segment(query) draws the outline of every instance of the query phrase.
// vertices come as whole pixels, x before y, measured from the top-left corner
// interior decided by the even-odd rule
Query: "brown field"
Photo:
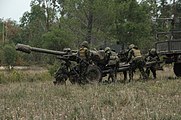
[[[70,120],[134,120],[132,119],[141,120],[181,120],[181,79],[174,76],[172,69],[168,68],[164,68],[164,71],[158,71],[158,79],[155,81],[151,80],[151,79],[145,82],[141,81],[133,82],[125,84],[121,83],[103,85],[105,84],[95,85],[86,85],[82,86],[69,84],[65,86],[54,86],[50,80],[42,80],[41,76],[45,79],[51,79],[44,74],[46,73],[40,73],[44,75],[38,76],[39,81],[34,81],[24,82],[19,82],[0,84],[0,120],[65,120],[63,119]],[[31,77],[31,72],[28,74],[22,74],[26,76],[19,78],[22,79],[28,79],[25,77]],[[139,77],[139,75],[136,75],[136,81]],[[38,79],[36,77],[32,79]]]

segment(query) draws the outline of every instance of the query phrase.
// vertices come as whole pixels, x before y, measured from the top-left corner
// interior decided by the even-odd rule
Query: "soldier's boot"
[[[108,81],[108,83],[112,83],[114,80],[115,79],[113,74],[109,74]]]
[[[129,82],[133,81],[133,71],[129,71]]]
[[[147,75],[148,78],[150,74],[150,68],[147,68],[145,72]]]
[[[127,71],[124,71],[123,74],[124,79],[123,77],[123,83],[127,83],[126,82],[128,78],[127,77]]]
[[[146,73],[143,68],[144,67],[139,67],[139,69],[141,73],[142,77],[143,75],[143,80],[147,80],[148,78],[147,74]]]
[[[53,81],[54,85],[62,85],[66,84],[66,82],[62,80],[63,81],[55,81],[57,80]]]
[[[128,80],[127,79],[127,72],[125,70],[123,73],[124,77],[124,81]]]
[[[112,77],[112,82],[115,83],[116,82],[116,78],[114,74]]]
[[[53,82],[54,85],[57,85],[57,81],[55,79]]]
[[[147,80],[148,78],[147,74],[144,72],[141,73],[143,77],[143,80]]]
[[[153,72],[153,79],[156,79],[156,72],[157,71]]]
[[[55,80],[53,81],[54,85],[58,85],[59,84],[61,79],[60,76],[55,77]]]

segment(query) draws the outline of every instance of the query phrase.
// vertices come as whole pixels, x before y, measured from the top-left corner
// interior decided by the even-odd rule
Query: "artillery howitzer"
[[[63,61],[60,67],[55,74],[55,79],[57,80],[53,83],[64,83],[68,78],[71,83],[94,82],[100,82],[104,76],[114,71],[115,69],[110,66],[106,63],[104,61],[104,56],[102,56],[100,55],[100,51],[91,51],[91,55],[92,61],[91,63],[87,63],[87,62],[81,60],[77,55],[77,51],[75,50],[66,49],[63,51],[57,51],[45,49],[40,48],[32,47],[28,45],[21,44],[17,44],[16,46],[16,50],[21,51],[27,53],[36,52],[49,54],[56,55],[58,59],[62,60]],[[128,64],[119,63],[116,69],[116,72],[121,72],[129,70],[130,65]],[[88,66],[85,73],[85,77],[83,78],[81,78],[80,67],[78,63],[81,63],[79,62],[85,62],[85,63]],[[149,62],[145,64],[147,65],[145,66],[149,66],[153,64],[156,64],[156,62]],[[75,63],[75,64],[72,63],[76,62]],[[87,80],[82,80],[85,79]]]
[[[77,57],[77,51],[73,51],[69,49],[65,49],[64,51],[57,51],[45,49],[40,48],[32,47],[28,45],[21,44],[17,44],[16,46],[16,50],[24,52],[30,54],[32,52],[36,52],[49,54],[56,55],[58,59],[62,60],[64,64],[61,64],[60,68],[59,68],[55,74],[56,83],[58,82],[60,83],[65,82],[69,77],[69,80],[73,83],[79,82],[77,83],[79,83],[82,78],[78,78],[80,77],[80,69],[78,65],[78,64],[73,65],[75,66],[71,66],[72,62],[74,61],[78,63],[80,60],[81,59]],[[94,69],[98,69],[97,67],[90,64],[89,66],[88,66],[86,79],[91,79],[90,81],[96,80],[100,79],[101,76],[100,75],[98,76],[99,73],[96,74],[96,78],[90,77],[90,72],[93,68],[95,73],[97,71]]]
[[[66,49],[63,51],[57,51],[45,49],[40,48],[32,47],[28,45],[21,44],[17,44],[16,46],[16,50],[21,51],[27,53],[36,52],[50,54],[57,56],[57,58],[63,61],[60,67],[55,74],[55,76],[56,82],[60,82],[64,81],[69,78],[70,82],[73,83],[78,83],[82,82],[82,79],[84,78],[80,78],[80,69],[79,64],[76,64],[80,62],[81,62],[81,60],[77,55],[77,51],[75,50]],[[98,66],[91,63],[85,63],[88,64],[88,67],[86,71],[85,81],[87,81],[91,82],[95,81],[99,82],[102,78],[102,72]],[[71,63],[76,62],[74,65]],[[93,57],[96,58],[97,60],[97,57]],[[86,62],[84,61],[82,61],[82,62]],[[109,72],[108,70],[107,72]],[[60,80],[61,79],[63,80]]]

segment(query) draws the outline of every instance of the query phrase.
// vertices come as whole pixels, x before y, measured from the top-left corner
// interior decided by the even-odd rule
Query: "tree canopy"
[[[13,44],[22,43],[31,45],[36,47],[40,47],[57,50],[61,50],[65,47],[70,47],[76,49],[82,41],[87,40],[92,48],[94,47],[107,46],[118,43],[127,45],[133,43],[140,47],[142,49],[148,49],[154,46],[155,41],[154,34],[156,30],[170,30],[170,25],[163,26],[168,22],[162,23],[155,23],[155,18],[162,17],[173,17],[173,14],[180,17],[181,11],[181,0],[159,0],[161,1],[155,0],[96,0],[32,0],[30,4],[31,8],[30,12],[25,12],[22,16],[19,24],[12,20],[4,20],[0,19],[0,37],[2,45],[7,44]],[[37,54],[35,61],[37,60],[39,61],[43,59],[43,57]],[[157,29],[154,27],[157,26]]]

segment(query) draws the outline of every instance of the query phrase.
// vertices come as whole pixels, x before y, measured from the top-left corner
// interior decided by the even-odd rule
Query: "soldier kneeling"
[[[61,64],[61,66],[57,71],[57,73],[56,71],[54,78],[55,76],[55,81],[53,81],[54,85],[57,85],[62,84],[60,85],[66,84],[66,80],[68,79],[68,65],[67,67],[66,62],[63,61]]]

